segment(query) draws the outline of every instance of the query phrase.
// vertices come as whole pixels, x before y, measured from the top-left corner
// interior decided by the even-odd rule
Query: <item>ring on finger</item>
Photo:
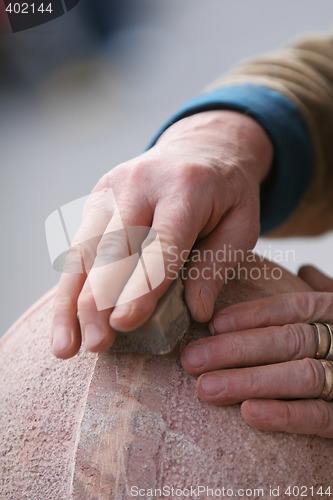
[[[315,355],[315,359],[325,359],[333,362],[333,325],[326,323],[312,323],[311,326],[313,327],[317,337],[317,349]]]
[[[319,398],[329,402],[333,400],[333,364],[331,361],[325,360],[319,360],[323,367],[325,374],[325,380],[324,387],[321,393],[318,397]]]

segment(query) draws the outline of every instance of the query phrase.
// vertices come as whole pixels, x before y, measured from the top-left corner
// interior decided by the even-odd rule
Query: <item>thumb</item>
[[[324,292],[333,292],[333,279],[329,277],[315,267],[311,265],[305,265],[300,268],[298,273],[299,277],[311,286],[315,291]]]

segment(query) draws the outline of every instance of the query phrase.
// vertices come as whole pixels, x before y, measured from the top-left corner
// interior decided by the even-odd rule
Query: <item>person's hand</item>
[[[260,430],[281,431],[291,433],[312,434],[333,439],[333,403],[318,399],[323,390],[325,382],[325,371],[320,360],[314,359],[318,345],[318,340],[312,323],[333,323],[333,281],[311,266],[300,269],[299,276],[316,291],[288,293],[237,304],[222,310],[215,315],[209,327],[214,336],[191,343],[183,352],[182,361],[184,368],[193,375],[200,375],[197,382],[198,395],[206,402],[218,405],[226,405],[241,403],[241,413],[246,422]]]
[[[155,146],[142,155],[113,169],[100,179],[93,191],[94,195],[85,208],[83,221],[75,240],[80,259],[89,273],[96,259],[107,261],[113,245],[112,232],[118,228],[112,212],[103,201],[104,193],[112,189],[124,227],[135,226],[152,226],[160,237],[166,274],[162,283],[148,294],[114,308],[98,310],[86,274],[62,274],[55,299],[52,334],[52,353],[61,358],[71,357],[78,351],[82,341],[88,350],[98,352],[107,349],[115,339],[115,330],[129,331],[143,324],[152,313],[158,300],[165,292],[195,245],[202,253],[208,248],[211,256],[225,244],[232,255],[234,249],[250,250],[256,243],[259,233],[259,186],[269,171],[273,154],[271,142],[262,128],[250,117],[231,111],[209,111],[183,119],[172,126],[163,134]],[[215,299],[223,283],[223,270],[237,263],[212,261],[187,263],[188,276],[195,276],[195,279],[184,279],[186,302],[194,319],[201,322],[209,320],[213,313]],[[121,304],[125,291],[139,289],[145,277],[135,270],[117,300]],[[97,286],[100,293],[113,286],[111,278],[101,272]],[[215,267],[222,272],[216,275],[213,271]],[[155,259],[152,253],[148,258]]]

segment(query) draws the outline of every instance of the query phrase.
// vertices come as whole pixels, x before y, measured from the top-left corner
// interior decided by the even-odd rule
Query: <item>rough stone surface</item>
[[[193,324],[190,333],[172,354],[162,356],[109,353],[97,356],[84,353],[66,362],[54,360],[48,353],[48,340],[52,293],[41,301],[12,327],[0,344],[0,393],[1,403],[0,426],[2,430],[0,441],[0,499],[77,500],[94,499],[129,500],[131,487],[156,488],[166,485],[177,487],[204,485],[212,487],[247,488],[265,487],[265,498],[269,498],[268,489],[270,485],[280,486],[281,490],[288,485],[326,486],[332,483],[333,441],[308,436],[262,433],[251,428],[242,421],[238,405],[218,408],[207,405],[198,400],[195,393],[195,379],[184,374],[179,361],[180,351],[190,339],[209,334],[205,326]],[[273,293],[275,288],[279,291],[306,290],[307,286],[296,277],[286,274],[281,282],[233,282],[226,288],[220,298],[220,306]],[[282,492],[277,498],[287,498]]]
[[[83,414],[89,385],[97,357],[83,352],[70,361],[61,361],[54,358],[49,351],[49,333],[53,291],[43,298],[20,319],[13,326],[1,340],[0,349],[0,499],[68,500],[73,470],[73,456]]]

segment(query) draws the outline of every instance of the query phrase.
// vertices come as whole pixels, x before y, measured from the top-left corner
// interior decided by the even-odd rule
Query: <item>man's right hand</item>
[[[103,310],[98,309],[86,274],[62,274],[55,297],[52,333],[52,351],[55,356],[65,359],[77,354],[82,341],[87,350],[99,352],[111,346],[115,337],[115,330],[124,331],[132,330],[144,323],[152,314],[157,302],[167,289],[193,248],[204,255],[207,249],[212,259],[186,262],[185,297],[193,319],[200,322],[209,321],[213,313],[215,300],[224,282],[224,270],[235,265],[234,250],[247,251],[255,246],[259,233],[259,186],[269,171],[273,154],[272,144],[261,126],[251,118],[236,112],[220,110],[203,112],[179,121],[164,132],[154,147],[140,156],[116,167],[102,177],[95,187],[85,209],[83,220],[76,239],[80,247],[82,261],[93,263],[96,258],[106,258],[110,249],[110,235],[115,227],[114,214],[103,204],[103,192],[112,189],[124,227],[135,226],[152,226],[157,233],[162,246],[165,268],[165,279],[157,288],[134,300]],[[140,288],[143,275],[134,270],[119,298],[119,304],[126,290]],[[101,272],[97,288],[102,292],[113,285],[109,278]],[[225,244],[231,258],[222,262],[214,257]],[[92,241],[96,234],[101,235],[98,243],[93,250],[84,245],[84,241]],[[152,252],[147,258],[155,260]]]

